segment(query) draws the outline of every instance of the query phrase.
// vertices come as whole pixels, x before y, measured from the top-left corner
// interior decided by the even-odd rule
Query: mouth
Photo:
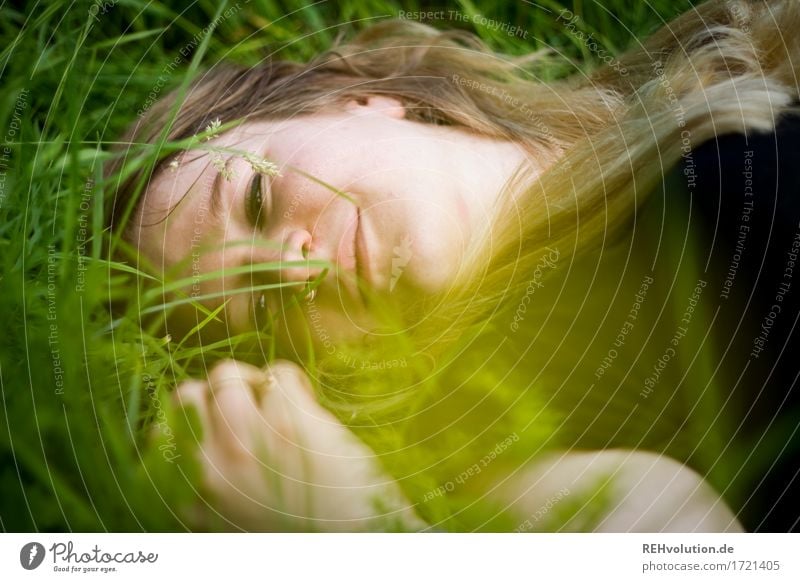
[[[365,306],[369,303],[364,291],[363,286],[370,283],[370,279],[369,256],[365,241],[362,225],[362,218],[361,209],[357,207],[356,229],[354,239],[354,249],[355,265],[356,283],[360,297]]]
[[[362,227],[362,218],[361,209],[357,207],[355,212],[349,224],[340,241],[338,251],[338,279],[344,286],[351,297],[356,300],[360,300],[363,305],[367,306],[367,299],[364,289],[364,285],[369,283],[369,255],[365,244],[364,233]]]

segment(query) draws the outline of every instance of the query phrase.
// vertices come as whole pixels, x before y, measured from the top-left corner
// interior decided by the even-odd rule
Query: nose
[[[303,283],[314,280],[323,274],[323,268],[319,266],[311,266],[308,261],[313,261],[313,242],[311,233],[303,229],[295,229],[288,232],[285,237],[280,252],[280,262],[284,264],[278,274],[280,282],[290,282]]]

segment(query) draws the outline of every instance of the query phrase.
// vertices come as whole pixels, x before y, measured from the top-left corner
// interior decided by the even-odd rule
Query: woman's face
[[[272,316],[284,334],[302,333],[318,343],[357,338],[375,329],[370,305],[377,298],[395,299],[405,305],[446,288],[461,266],[467,246],[486,221],[503,185],[525,158],[520,148],[459,130],[406,120],[403,105],[389,97],[371,97],[362,103],[350,102],[338,110],[281,121],[249,121],[209,140],[207,146],[240,150],[276,163],[280,176],[260,175],[245,157],[227,152],[189,151],[153,178],[139,211],[138,248],[151,263],[167,272],[179,265],[180,276],[193,278],[222,270],[222,277],[194,282],[185,291],[196,298],[220,292],[220,296],[202,301],[212,310],[225,302],[216,335],[232,335],[260,328]],[[306,259],[328,261],[332,266],[312,296],[301,293],[306,282],[322,275],[322,268],[307,264]],[[250,271],[249,265],[278,261],[295,264],[270,271]],[[177,314],[189,328],[196,325],[198,314],[187,311]],[[282,290],[241,291],[274,283],[294,284]],[[287,308],[291,295],[295,295],[294,308]]]

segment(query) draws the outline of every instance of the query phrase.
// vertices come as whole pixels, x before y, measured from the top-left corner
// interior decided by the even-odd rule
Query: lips
[[[355,272],[359,283],[359,293],[365,305],[369,305],[367,294],[364,293],[363,286],[373,287],[374,283],[372,277],[372,273],[369,250],[365,233],[364,222],[364,218],[359,207],[357,210],[357,225],[354,242],[355,246],[356,268]]]
[[[363,218],[360,209],[357,209],[357,225],[354,242],[356,262],[356,273],[359,280],[367,283],[371,282],[370,276],[369,259],[364,236],[364,232],[362,227],[363,223]]]
[[[349,289],[351,296],[360,298],[365,303],[365,298],[359,282],[369,282],[369,258],[366,248],[363,234],[361,210],[356,207],[356,211],[340,239],[337,256],[338,268],[341,274],[339,280]]]

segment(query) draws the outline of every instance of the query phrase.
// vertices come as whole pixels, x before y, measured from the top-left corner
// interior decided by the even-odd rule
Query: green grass
[[[101,222],[112,193],[101,172],[113,144],[160,82],[159,95],[186,82],[199,70],[223,59],[253,65],[267,54],[305,60],[326,49],[336,37],[405,11],[442,9],[443,4],[357,0],[315,3],[252,0],[208,34],[201,33],[223,8],[211,0],[185,4],[122,0],[101,13],[102,3],[54,1],[28,4],[23,12],[5,2],[0,9],[0,125],[3,179],[0,194],[0,316],[4,331],[0,338],[0,459],[0,531],[148,531],[185,529],[179,510],[195,500],[196,466],[166,462],[162,450],[192,451],[193,428],[163,405],[170,390],[184,377],[201,375],[207,360],[231,354],[230,341],[208,346],[204,351],[157,336],[155,324],[141,324],[139,310],[159,309],[156,297],[137,293],[142,280],[129,266],[105,260],[104,251],[110,244]],[[497,49],[519,55],[549,46],[565,57],[548,74],[561,76],[575,69],[566,59],[591,68],[593,55],[554,19],[564,6],[556,1],[502,3],[461,0],[444,6],[467,18],[432,21],[432,25],[473,30]],[[622,50],[689,6],[685,2],[609,0],[599,3],[578,0],[565,6],[581,17],[579,28],[613,51]],[[525,38],[471,22],[475,14],[519,28]],[[171,435],[154,444],[148,438],[152,425],[168,426]],[[195,46],[173,71],[164,71],[190,42]],[[130,304],[124,311],[111,311],[110,304]]]

